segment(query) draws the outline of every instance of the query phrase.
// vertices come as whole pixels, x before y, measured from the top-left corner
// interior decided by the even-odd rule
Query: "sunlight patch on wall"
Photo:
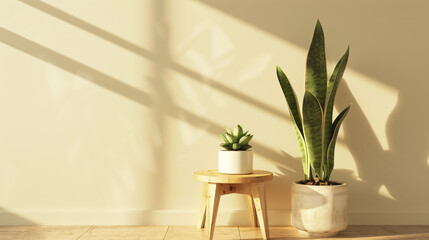
[[[180,139],[182,140],[181,144],[185,146],[191,146],[196,144],[201,141],[201,138],[203,138],[207,136],[209,131],[210,123],[207,123],[203,126],[194,127],[186,122],[186,118],[183,114],[178,118],[184,121],[178,121],[176,122],[176,126],[180,135]]]
[[[211,57],[211,61],[215,62],[220,61],[226,57],[227,56],[232,54],[233,49],[233,45],[232,40],[225,31],[222,27],[215,25],[211,27],[211,41],[210,43],[211,47],[211,51],[210,55]]]
[[[368,76],[362,74],[351,69],[348,69],[344,77],[346,80],[351,92],[356,100],[358,105],[362,110],[372,129],[381,145],[384,150],[389,150],[387,134],[386,133],[386,125],[389,117],[396,105],[398,100],[398,90],[390,86],[383,84],[376,79],[373,79]]]
[[[211,96],[214,92],[209,84],[203,85],[196,83],[185,76],[177,74],[174,74],[174,77],[177,81],[174,82],[178,83],[174,85],[174,91],[181,92],[181,97],[180,101],[183,103],[181,105],[190,110],[194,113],[200,115],[205,115],[209,109],[209,108],[212,103],[211,99],[207,96]],[[222,102],[222,98],[218,98],[221,100]]]
[[[396,200],[390,193],[386,187],[387,186],[383,185],[378,189],[378,194],[381,196],[394,200]]]
[[[272,56],[271,54],[263,54],[250,59],[249,61],[244,68],[238,70],[237,77],[237,82],[240,83],[244,83],[250,80],[254,79],[255,76],[260,76],[268,67],[268,69],[272,68],[271,64]]]

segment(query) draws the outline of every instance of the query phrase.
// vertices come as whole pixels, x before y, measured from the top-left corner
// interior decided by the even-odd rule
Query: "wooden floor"
[[[0,226],[0,239],[3,240],[103,240],[160,240],[164,239],[173,240],[197,240],[204,239],[205,234],[204,230],[199,229],[194,226]],[[418,239],[429,239],[429,226],[350,226],[347,230],[342,232],[333,239]],[[236,226],[217,226],[215,230],[214,239],[243,239],[252,240],[261,239],[261,234],[259,228]],[[286,239],[304,239],[308,237],[299,234],[293,227],[287,226],[270,226],[271,239],[275,240]]]

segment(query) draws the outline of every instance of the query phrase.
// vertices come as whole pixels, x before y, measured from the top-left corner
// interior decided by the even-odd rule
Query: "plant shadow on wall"
[[[0,41],[12,47],[60,68],[64,70],[77,75],[99,86],[121,95],[150,108],[156,108],[155,97],[95,69],[85,65],[80,62],[70,58],[30,40],[8,30],[4,28],[0,27]],[[203,128],[211,134],[216,135],[223,130],[224,127],[212,121],[173,104],[169,102],[163,105],[159,110],[161,114],[185,121],[197,127]],[[258,153],[270,159],[280,162],[284,160],[286,153],[281,154],[260,143],[256,142],[252,145],[258,149]]]
[[[421,1],[410,4],[398,0],[392,1],[383,0],[376,3],[369,0],[331,4],[325,2],[281,1],[277,0],[265,1],[250,0],[250,1],[205,0],[201,3],[216,9],[304,49],[308,48],[312,25],[318,17],[323,21],[327,35],[328,52],[336,51],[339,55],[344,49],[336,47],[349,43],[351,47],[350,60],[345,74],[359,77],[347,77],[350,82],[343,81],[337,92],[336,109],[340,110],[345,108],[343,104],[353,103],[349,116],[343,123],[344,138],[338,144],[347,146],[355,162],[358,176],[353,176],[353,171],[334,168],[333,179],[350,182],[350,208],[358,207],[393,210],[399,208],[412,210],[428,210],[424,199],[428,199],[428,192],[420,189],[426,189],[429,178],[429,108],[420,106],[428,101],[429,77],[425,66],[429,66],[429,44],[429,35],[426,30],[428,2]],[[274,159],[285,177],[280,177],[286,186],[292,180],[302,179],[303,175],[293,170],[301,168],[300,161],[283,152],[284,158],[279,161]],[[383,89],[393,89],[397,94],[397,102],[392,112],[380,117],[381,112],[392,103],[390,98],[383,99]],[[374,119],[386,117],[385,132],[380,134],[382,126],[374,124]],[[369,98],[373,101],[372,106],[375,110],[369,110],[368,103],[363,106],[361,101]],[[387,138],[387,147],[382,144],[380,137],[384,133]],[[339,59],[328,59],[336,62]],[[335,46],[331,51],[330,46]]]
[[[266,112],[287,119],[287,114],[259,100],[206,77],[204,75],[182,66],[170,59],[168,44],[168,25],[163,20],[163,1],[155,1],[155,10],[158,24],[154,28],[157,45],[153,53],[100,28],[41,1],[19,0],[23,3],[72,25],[132,52],[155,62],[158,81],[151,81],[157,91],[155,95],[147,93],[105,73],[69,57],[0,26],[0,42],[68,72],[76,75],[96,85],[150,108],[154,111],[154,121],[158,124],[156,130],[160,135],[160,141],[165,142],[165,116],[181,120],[215,135],[223,130],[223,126],[174,104],[168,96],[170,95],[165,86],[165,77],[163,73],[168,69],[187,75],[191,79],[206,84],[215,89],[261,109]],[[256,141],[252,144],[260,155],[278,162],[284,160],[284,155]],[[161,180],[151,192],[146,194],[153,196],[151,207],[162,209],[165,198],[159,190],[166,183]],[[153,147],[154,157],[157,161],[157,168],[161,169],[166,160],[165,154],[158,155],[162,152],[155,144]],[[137,176],[133,176],[137,181]]]
[[[161,23],[161,26],[157,26],[156,31],[162,30],[158,37],[161,42],[158,44],[164,47],[159,49],[155,52],[152,52],[109,32],[65,12],[48,4],[38,0],[18,0],[21,2],[52,16],[97,36],[103,39],[150,60],[162,60],[162,66],[171,70],[173,70],[185,75],[191,80],[206,84],[215,89],[245,102],[253,105],[271,114],[281,117],[287,117],[287,114],[259,100],[225,85],[189,68],[183,66],[172,60],[168,54],[168,27],[167,23]],[[156,15],[158,19],[162,20],[163,0],[159,1],[155,1],[158,14]],[[158,52],[166,52],[158,56]]]
[[[414,44],[407,45],[407,51],[397,51],[397,46],[402,46],[409,36],[420,36],[418,31],[426,28],[425,21],[417,21],[421,13],[417,12],[403,18],[396,17],[398,12],[387,11],[383,4],[367,6],[371,1],[360,1],[339,6],[342,10],[366,8],[364,12],[387,14],[382,19],[358,18],[362,11],[339,11],[348,13],[348,19],[361,19],[356,23],[344,20],[344,15],[334,16],[323,20],[329,41],[336,45],[351,42],[351,57],[347,72],[351,69],[371,77],[375,80],[396,89],[399,93],[397,105],[389,117],[386,130],[389,147],[386,151],[380,143],[367,117],[348,87],[346,81],[342,82],[337,94],[337,104],[353,102],[353,107],[343,125],[344,139],[340,139],[339,144],[346,144],[355,160],[360,180],[352,176],[350,170],[335,169],[333,178],[349,182],[352,188],[360,191],[350,190],[351,207],[363,204],[371,207],[370,201],[377,199],[376,206],[393,208],[402,201],[412,206],[424,206],[425,192],[409,186],[409,182],[425,185],[429,180],[429,171],[427,163],[429,139],[428,132],[429,114],[427,108],[416,109],[426,97],[426,92],[429,87],[424,66],[429,65],[427,56],[429,50],[426,44],[429,40],[427,35],[413,38]],[[214,134],[222,131],[223,127],[208,119],[175,105],[170,99],[161,100],[168,94],[162,81],[155,86],[160,96],[151,95],[106,74],[30,40],[0,26],[0,41],[27,54],[81,77],[93,83],[156,111],[155,120],[167,116],[183,121]],[[317,13],[330,12],[332,6],[322,3],[295,3],[279,1],[271,1],[275,4],[257,1],[246,1],[242,9],[235,6],[243,5],[243,1],[203,1],[207,4],[306,49]],[[161,35],[156,38],[164,38],[156,48],[157,52],[151,52],[93,25],[40,1],[20,0],[24,3],[148,59],[155,61],[157,65],[156,70],[162,72],[168,69],[187,75],[192,80],[207,84],[212,88],[255,106],[271,114],[282,117],[289,122],[287,111],[282,112],[258,100],[212,80],[201,74],[178,64],[169,58],[168,49],[168,37],[166,23],[161,23]],[[283,174],[277,177],[269,189],[273,193],[287,192],[291,182],[303,178],[302,174],[296,170],[301,168],[301,161],[284,151],[280,153],[259,142],[254,142],[255,152],[275,162]],[[159,197],[158,201],[153,200],[154,207],[161,207],[163,196],[155,189],[152,196]],[[398,35],[395,31],[397,25],[407,30],[409,34]],[[379,191],[383,185],[391,197],[380,196]],[[163,133],[166,127],[163,120],[157,129]],[[372,37],[369,42],[364,36],[354,35],[354,33],[380,37]],[[162,11],[162,1],[156,1],[158,11]],[[163,154],[156,164],[163,164],[166,160]],[[272,85],[277,85],[273,67]],[[328,26],[337,26],[339,31],[331,31]],[[364,192],[375,198],[355,194]],[[391,6],[399,1],[384,2]],[[350,34],[350,41],[345,39],[346,32]],[[414,64],[408,59],[412,59],[421,64]],[[312,11],[297,11],[297,9],[309,9]],[[345,107],[337,105],[338,110]],[[416,26],[411,30],[408,25]],[[374,62],[381,63],[373,67]],[[398,9],[403,14],[408,12]],[[381,101],[374,97],[374,101]],[[289,25],[283,23],[294,23]]]

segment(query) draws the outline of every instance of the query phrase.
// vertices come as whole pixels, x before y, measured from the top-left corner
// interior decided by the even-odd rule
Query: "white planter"
[[[296,182],[292,184],[292,198],[291,202],[292,214],[292,225],[299,230],[306,233],[312,237],[330,237],[347,228],[347,184],[344,183],[340,185],[322,186],[304,185]]]
[[[234,151],[218,150],[218,172],[226,174],[246,174],[253,173],[253,150],[239,151]]]

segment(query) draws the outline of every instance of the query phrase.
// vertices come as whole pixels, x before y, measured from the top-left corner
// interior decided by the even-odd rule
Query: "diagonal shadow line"
[[[150,52],[124,39],[119,37],[96,26],[91,24],[61,10],[43,2],[38,0],[18,0],[21,2],[39,10],[48,14],[52,16],[77,27],[95,35],[99,37],[107,40],[112,43],[113,43],[147,58],[153,59],[154,55]]]
[[[65,22],[97,36],[103,39],[146,58],[153,60],[157,57],[149,51],[144,49],[139,46],[128,41],[113,34],[94,25],[76,17],[66,12],[38,0],[18,0],[28,5]],[[166,67],[183,74],[189,76],[191,80],[210,85],[212,87],[231,96],[249,104],[251,104],[263,110],[282,118],[289,120],[288,115],[267,104],[226,86],[197,72],[193,71],[174,62],[170,59],[164,59]]]
[[[0,26],[0,41],[14,48],[58,67],[66,71],[79,76],[107,89],[114,91],[121,95],[129,97],[136,101],[148,106],[153,106],[154,102],[148,94],[138,91],[133,87],[127,84],[121,82],[107,75],[68,57],[56,52],[17,34],[10,31]]]
[[[7,45],[46,62],[85,79],[97,85],[145,106],[153,108],[156,104],[152,96],[134,87],[120,81],[108,75],[86,65],[82,63],[41,45],[10,31],[0,26],[0,41]],[[199,128],[205,129],[211,133],[216,135],[224,130],[222,126],[214,122],[193,113],[176,105],[171,103],[162,110],[165,114],[179,120],[185,121]],[[254,141],[255,153],[262,155],[272,161],[281,161],[285,159],[284,154],[273,150],[262,144]]]

